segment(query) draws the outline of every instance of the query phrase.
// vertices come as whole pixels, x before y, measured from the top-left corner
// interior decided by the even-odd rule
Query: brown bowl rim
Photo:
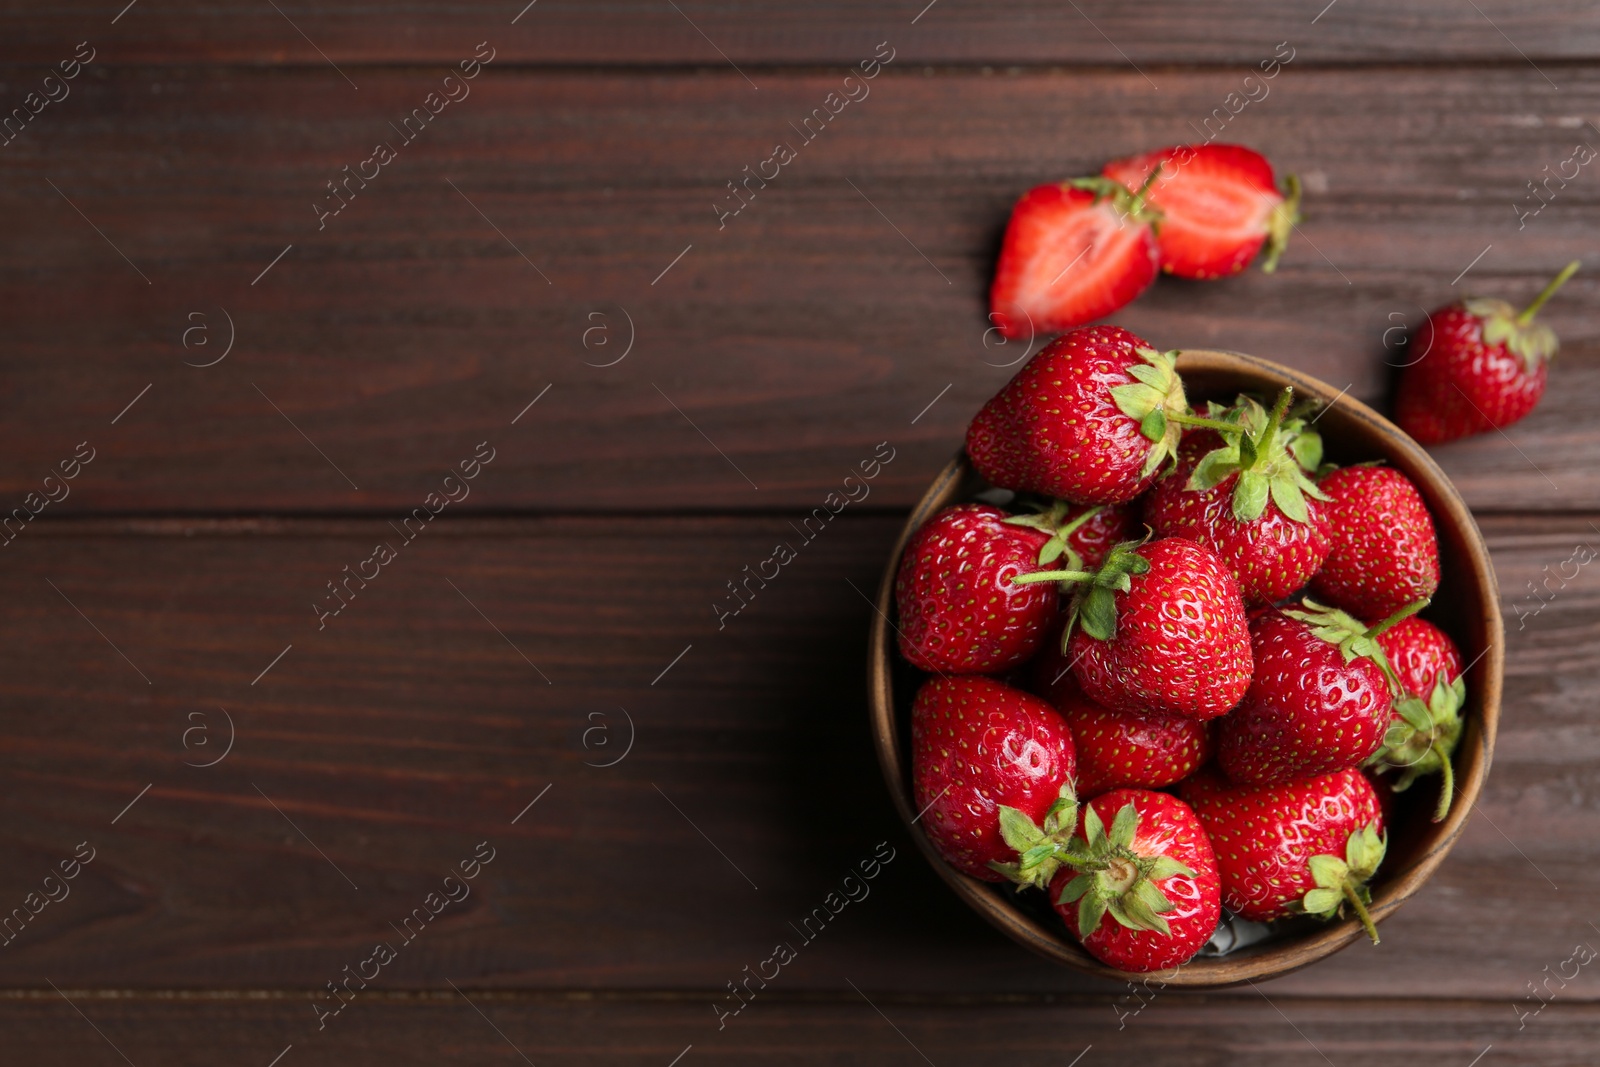
[[[1383,872],[1370,911],[1380,924],[1428,880],[1458,839],[1481,791],[1491,763],[1497,729],[1503,676],[1504,640],[1497,585],[1487,546],[1467,505],[1434,459],[1398,427],[1363,403],[1302,372],[1243,353],[1206,349],[1179,350],[1179,373],[1251,376],[1272,392],[1291,384],[1300,395],[1339,405],[1344,420],[1360,424],[1383,444],[1383,458],[1409,476],[1421,489],[1438,526],[1458,533],[1477,589],[1486,648],[1463,648],[1471,666],[1465,729],[1455,755],[1457,793],[1447,818],[1428,833],[1432,839],[1406,867]],[[1159,981],[1171,987],[1216,988],[1285,975],[1336,952],[1365,935],[1354,918],[1333,922],[1303,937],[1221,957],[1197,957],[1171,971],[1140,975],[1109,967],[1083,952],[1062,926],[1049,929],[1010,904],[1002,887],[974,879],[947,866],[919,827],[894,704],[891,631],[894,580],[907,539],[932,514],[947,504],[972,468],[960,452],[938,474],[901,529],[878,587],[869,641],[868,707],[880,768],[903,823],[933,867],[966,903],[993,925],[1030,950],[1082,973],[1118,980]]]

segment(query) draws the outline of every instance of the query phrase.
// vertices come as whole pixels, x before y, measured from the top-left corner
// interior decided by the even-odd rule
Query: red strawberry
[[[1064,844],[1076,826],[1077,806],[1073,790],[1076,748],[1064,718],[1043,700],[980,675],[929,679],[918,692],[911,714],[913,790],[927,836],[950,865],[973,878],[994,882],[1007,880],[1044,887],[1059,866],[1057,844]],[[1007,834],[1024,847],[1008,843]]]
[[[1189,776],[1209,760],[1213,749],[1211,724],[1182,715],[1152,711],[1114,711],[1097,704],[1078,691],[1070,675],[1052,691],[1061,699],[1052,701],[1069,724],[1074,740],[1078,766],[1077,793],[1080,799],[1094,797],[1113,789],[1132,787],[1158,789],[1174,784]]]
[[[1213,848],[1194,812],[1180,800],[1163,793],[1124,788],[1101,796],[1083,808],[1083,834],[1069,845],[1073,855],[1056,875],[1049,890],[1065,923],[1097,960],[1126,971],[1144,972],[1176,966],[1192,958],[1214,933],[1220,914],[1220,882]]]
[[[1520,313],[1502,299],[1470,299],[1435,310],[1413,344],[1427,336],[1425,352],[1401,372],[1394,415],[1399,426],[1423,445],[1431,445],[1511,425],[1532,412],[1546,389],[1548,363],[1557,353],[1558,341],[1552,329],[1532,321],[1539,308],[1578,270],[1579,262],[1572,262]]]
[[[894,587],[899,621],[899,647],[903,656],[919,669],[944,674],[1000,672],[1023,663],[1036,653],[1058,611],[1058,598],[1050,590],[1012,584],[1011,576],[1039,569],[1040,557],[1052,537],[1042,530],[1012,523],[1006,512],[986,504],[962,504],[943,510],[918,529],[907,544]]]
[[[1320,502],[1326,498],[1306,474],[1321,463],[1321,438],[1298,418],[1284,419],[1292,391],[1285,388],[1270,416],[1255,400],[1241,396],[1232,410],[1213,411],[1213,419],[1241,426],[1243,432],[1219,433],[1210,429],[1191,430],[1183,440],[1175,468],[1156,483],[1144,500],[1144,518],[1158,536],[1185,536],[1215,551],[1238,577],[1246,603],[1273,603],[1301,589],[1318,570],[1329,552],[1331,530]]]
[[[1453,640],[1433,623],[1420,617],[1413,616],[1405,619],[1378,635],[1378,641],[1403,690],[1413,695],[1425,697],[1433,690],[1440,672],[1445,672],[1447,681],[1453,681],[1463,674],[1463,659]]]
[[[1454,777],[1450,757],[1459,740],[1462,727],[1460,711],[1465,701],[1464,662],[1453,641],[1435,625],[1418,617],[1407,618],[1377,637],[1404,691],[1395,701],[1394,714],[1382,746],[1366,765],[1380,775],[1394,768],[1401,772],[1391,788],[1396,793],[1405,791],[1419,775],[1440,772],[1442,781],[1433,821],[1443,821],[1453,799]]]
[[[1035,354],[1000,392],[986,403],[969,426],[965,448],[979,474],[994,485],[1085,504],[1121,503],[1134,499],[1152,482],[1162,462],[1174,454],[1182,429],[1173,417],[1188,414],[1182,383],[1175,369],[1175,353],[1158,353],[1139,337],[1114,325],[1075,330],[1060,337]]]
[[[1144,197],[1162,216],[1156,227],[1162,269],[1183,278],[1212,279],[1241,271],[1266,243],[1265,272],[1272,272],[1298,218],[1300,187],[1295,175],[1286,176],[1287,194],[1278,191],[1270,162],[1253,150],[1237,145],[1207,144],[1192,146],[1174,146],[1106,164],[1102,174],[1133,190],[1150,183]]]
[[[1081,583],[1072,610],[1076,624],[1066,648],[1077,680],[1088,697],[1110,708],[1128,711],[1157,711],[1204,720],[1224,714],[1244,695],[1252,673],[1250,638],[1238,582],[1214,552],[1184,538],[1166,538],[1143,545],[1129,543],[1116,547],[1097,572],[1045,571],[1012,578],[1018,584],[1057,580]]]
[[[1389,467],[1354,466],[1336,470],[1321,480],[1320,487],[1329,499],[1322,505],[1333,530],[1333,543],[1321,570],[1310,583],[1314,595],[1364,620],[1385,618],[1411,602],[1431,598],[1438,588],[1440,573],[1438,545],[1433,521],[1418,489],[1405,475]]]
[[[1069,183],[1038,186],[1028,191],[1014,206],[1003,242],[991,290],[991,320],[1007,339],[1026,339],[1060,332],[1098,319],[1129,303],[1155,279],[1158,265],[1156,239],[1151,226],[1157,215],[1148,209],[1141,197],[1106,179],[1092,178]]]
[[[1255,671],[1252,683],[1239,707],[1222,721],[1218,763],[1232,781],[1243,784],[1268,784],[1312,777],[1361,764],[1382,745],[1393,712],[1388,666],[1376,638],[1385,623],[1371,629],[1343,612],[1306,601],[1301,605],[1264,613],[1250,624]],[[1407,608],[1420,611],[1424,601]]]
[[[1218,860],[1224,906],[1246,919],[1263,923],[1293,914],[1309,914],[1330,920],[1349,904],[1375,944],[1380,939],[1366,906],[1371,896],[1366,884],[1381,863],[1387,842],[1379,801],[1371,784],[1359,769],[1349,769],[1316,778],[1269,786],[1232,786],[1214,772],[1205,771],[1184,783],[1179,793],[1192,807],[1210,838]]]

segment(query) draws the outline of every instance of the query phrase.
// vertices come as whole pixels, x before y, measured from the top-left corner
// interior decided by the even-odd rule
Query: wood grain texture
[[[15,237],[0,252],[0,292],[9,342],[0,361],[0,491],[17,501],[84,438],[102,451],[59,512],[192,512],[409,510],[478,440],[511,438],[510,419],[553,383],[463,510],[812,508],[880,440],[901,449],[871,506],[906,508],[958,444],[967,418],[1010,374],[1016,350],[985,348],[984,291],[1010,201],[1029,185],[1092,169],[1109,156],[1188,137],[1236,86],[1236,72],[1166,71],[1157,92],[1132,72],[925,75],[897,62],[721,230],[714,202],[839,86],[838,72],[771,75],[756,94],[734,72],[609,74],[489,70],[319,233],[313,202],[437,85],[438,70],[367,70],[356,93],[331,70],[90,69],[0,155],[0,200]],[[1515,207],[1543,167],[1565,160],[1600,107],[1600,73],[1568,69],[1556,94],[1533,69],[1288,69],[1226,129],[1307,178],[1307,217],[1280,272],[1203,285],[1163,281],[1116,319],[1163,346],[1227,347],[1275,359],[1380,402],[1400,354],[1397,329],[1468,287],[1524,300],[1557,265],[1588,253],[1600,228],[1600,188],[1585,171],[1520,230]],[[1600,387],[1600,337],[1590,316],[1599,283],[1582,272],[1547,312],[1567,340],[1546,405],[1512,432],[1442,448],[1439,457],[1475,508],[1565,510],[1600,507],[1600,442],[1585,397]],[[226,338],[224,311],[235,325],[232,355],[207,370]]]
[[[302,996],[247,1000],[100,998],[66,990],[73,1007],[47,988],[46,997],[0,1003],[0,1020],[17,1061],[91,1067],[120,1062],[109,1040],[134,1063],[194,1067],[227,1061],[264,1066],[290,1046],[281,1064],[401,1067],[448,1064],[570,1064],[601,1062],[661,1067],[682,1054],[681,1063],[888,1064],[986,1065],[1005,1060],[1065,1063],[1091,1046],[1081,1062],[1134,1062],[1275,1067],[1285,1062],[1357,1062],[1374,1054],[1428,1067],[1463,1067],[1491,1046],[1486,1062],[1553,1067],[1588,1065],[1600,1027],[1600,1005],[1553,1003],[1520,1032],[1502,1002],[1335,1002],[1274,996],[1204,997],[1176,992],[1159,993],[1135,1016],[1110,998],[1070,997],[1043,1003],[908,1000],[863,985],[863,995],[812,1002],[771,992],[720,1031],[703,1000],[506,996],[472,989],[435,995],[358,1002],[320,1034]],[[103,1032],[99,1036],[72,1008],[76,1007]],[[1351,1011],[1360,1011],[1361,1027],[1351,1026]]]
[[[0,16],[0,61],[44,64],[86,36],[105,41],[119,63],[222,62],[325,64],[452,62],[486,36],[517,62],[555,64],[848,64],[887,36],[919,63],[1038,63],[1117,66],[1255,62],[1286,38],[1326,61],[1487,60],[1514,63],[1595,58],[1600,49],[1589,6],[1574,0],[1532,6],[1496,0],[1471,6],[1436,0],[1340,0],[1337,6],[1232,0],[1202,5],[1160,0],[1135,9],[1103,0],[1067,5],[1031,0],[1008,4],[915,0],[853,4],[845,0],[722,2],[695,0],[673,6],[639,0],[593,5],[574,0],[512,0],[415,3],[399,9],[371,0],[334,6],[301,2],[260,5],[232,2],[140,3],[111,25],[122,4],[96,5],[78,1],[41,8],[12,4]]]
[[[482,840],[499,850],[461,906],[452,905],[384,971],[379,989],[445,989],[444,979],[504,989],[719,989],[756,965],[883,840],[898,852],[869,889],[807,944],[788,989],[964,993],[1106,991],[1106,985],[1031,959],[962,907],[900,833],[872,756],[863,696],[868,601],[899,520],[846,513],[807,543],[781,518],[449,520],[416,539],[321,632],[309,603],[326,581],[394,535],[382,522],[73,522],[34,528],[10,546],[0,586],[7,605],[0,661],[9,685],[0,744],[0,904],[16,907],[81,840],[99,850],[64,901],[49,905],[0,956],[0,986],[17,987],[316,989],[357,964]],[[1273,995],[1482,997],[1507,1006],[1587,940],[1600,893],[1587,859],[1600,817],[1593,768],[1600,742],[1590,711],[1600,671],[1589,651],[1600,632],[1600,584],[1585,568],[1519,631],[1511,607],[1521,588],[1599,536],[1585,519],[1492,519],[1485,526],[1509,603],[1507,694],[1494,770],[1460,842],[1431,882],[1385,925],[1382,947],[1360,945],[1268,987]],[[799,556],[719,632],[711,604],[783,539]],[[215,757],[183,731],[205,723],[222,735],[221,707],[238,727],[235,749],[214,768],[183,766]],[[609,769],[626,736],[623,708],[637,730],[632,751]],[[1571,981],[1561,999],[1597,999],[1587,981]],[[1506,923],[1506,900],[1545,900]]]

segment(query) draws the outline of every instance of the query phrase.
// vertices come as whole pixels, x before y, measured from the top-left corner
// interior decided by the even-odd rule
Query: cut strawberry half
[[[1156,233],[1162,269],[1177,276],[1194,279],[1212,279],[1239,272],[1266,246],[1263,270],[1272,273],[1298,216],[1300,185],[1294,174],[1286,177],[1286,193],[1278,190],[1270,163],[1256,151],[1237,145],[1208,144],[1193,146],[1174,146],[1107,163],[1102,174],[1131,190],[1149,185],[1143,197],[1161,213]]]
[[[1006,338],[1025,339],[1058,333],[1102,317],[1129,303],[1155,279],[1159,263],[1153,224],[1157,216],[1142,196],[1104,178],[1088,178],[1033,188],[1017,202],[1008,225],[991,290],[991,320]]]

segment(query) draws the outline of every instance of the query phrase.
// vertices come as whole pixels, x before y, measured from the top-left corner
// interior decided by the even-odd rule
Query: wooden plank
[[[490,73],[319,232],[312,202],[342,167],[356,164],[438,80],[432,72],[372,72],[356,95],[332,73],[94,69],[7,148],[0,199],[15,236],[0,253],[8,343],[0,362],[0,489],[13,506],[84,439],[100,451],[93,467],[54,512],[409,510],[479,441],[509,442],[464,510],[812,507],[882,440],[900,450],[873,503],[904,508],[955,448],[971,412],[1008,377],[1016,349],[985,348],[984,294],[998,232],[1018,191],[1142,146],[1190,136],[1184,116],[1204,117],[1232,84],[1220,74],[1168,73],[1159,94],[1131,74],[924,77],[894,70],[722,230],[713,202],[834,88],[835,75],[787,74],[746,99],[737,76]],[[1208,285],[1163,282],[1117,318],[1163,345],[1223,346],[1279,358],[1375,401],[1386,389],[1386,333],[1470,285],[1524,299],[1556,265],[1591,248],[1600,224],[1594,187],[1582,177],[1519,232],[1514,204],[1543,164],[1564,159],[1586,113],[1600,112],[1600,74],[1573,71],[1557,98],[1529,71],[1291,71],[1235,127],[1309,182],[1308,216],[1281,272]],[[1579,405],[1599,382],[1594,280],[1581,273],[1547,314],[1569,340],[1549,403],[1515,431],[1441,452],[1474,506],[1528,509],[1600,507],[1597,425]],[[511,420],[549,385],[552,392],[512,430]]]
[[[888,804],[867,739],[862,665],[870,591],[898,520],[847,513],[807,543],[784,518],[443,520],[407,545],[381,521],[83,522],[32,529],[7,549],[0,661],[9,688],[0,713],[0,905],[15,907],[82,841],[97,851],[61,902],[49,904],[0,955],[0,986],[142,988],[318,988],[356,966],[484,840],[497,852],[460,905],[451,905],[385,969],[384,989],[443,989],[443,978],[502,989],[719,989],[770,951],[883,841],[896,853],[862,899],[812,939],[795,989],[943,992],[1105,990],[1031,958],[967,913],[916,855]],[[1588,711],[1600,671],[1589,651],[1600,632],[1600,588],[1588,567],[1509,639],[1504,729],[1480,814],[1431,884],[1386,925],[1382,947],[1358,946],[1271,987],[1296,995],[1484,997],[1510,1003],[1593,934],[1596,730]],[[1486,525],[1511,608],[1525,583],[1570,557],[1589,520],[1494,519]],[[310,603],[385,538],[399,554],[320,631]],[[719,631],[712,605],[783,540],[798,556]],[[1588,984],[1574,981],[1562,999],[1598,999]],[[1542,901],[1504,923],[1506,901]]]
[[[356,65],[377,62],[454,62],[487,37],[509,60],[523,63],[739,65],[853,63],[887,37],[918,63],[1040,63],[1112,66],[1258,62],[1285,39],[1323,61],[1483,60],[1522,63],[1594,58],[1600,47],[1587,7],[1573,0],[1534,6],[1498,0],[1464,8],[1438,0],[1406,0],[1382,5],[1346,0],[1341,4],[1276,5],[1258,0],[1224,0],[1201,7],[1172,0],[1155,0],[1138,11],[1105,1],[1066,6],[1031,0],[1011,4],[927,2],[853,4],[840,0],[787,5],[769,0],[731,4],[695,0],[672,7],[640,0],[622,0],[600,8],[563,0],[418,4],[399,12],[377,3],[251,5],[243,3],[171,6],[139,4],[118,17],[119,5],[61,4],[43,10],[17,7],[0,18],[0,61],[41,64],[88,36],[122,63],[228,62]]]
[[[1494,1063],[1565,1067],[1589,1064],[1600,1025],[1600,1006],[1554,1002],[1520,1032],[1500,1002],[1334,1001],[1245,995],[1216,997],[1159,992],[1136,1017],[1107,997],[1019,1003],[1017,998],[946,1002],[901,998],[867,987],[849,999],[807,1000],[772,991],[718,1031],[707,1000],[508,996],[464,987],[465,993],[361,999],[319,1033],[301,994],[251,999],[108,997],[66,989],[70,1006],[54,992],[0,1003],[0,1017],[18,1061],[91,1067],[119,1061],[112,1045],[134,1062],[188,1067],[214,1063],[225,1048],[230,1062],[300,1064],[385,1065],[570,1063],[670,1064],[770,1062],[857,1065],[892,1063],[981,1064],[1017,1059],[1067,1063],[1087,1048],[1082,1064],[1121,1058],[1160,1063],[1274,1065],[1289,1062],[1359,1062],[1369,1057],[1402,1058],[1421,1067],[1461,1067],[1486,1050]]]

